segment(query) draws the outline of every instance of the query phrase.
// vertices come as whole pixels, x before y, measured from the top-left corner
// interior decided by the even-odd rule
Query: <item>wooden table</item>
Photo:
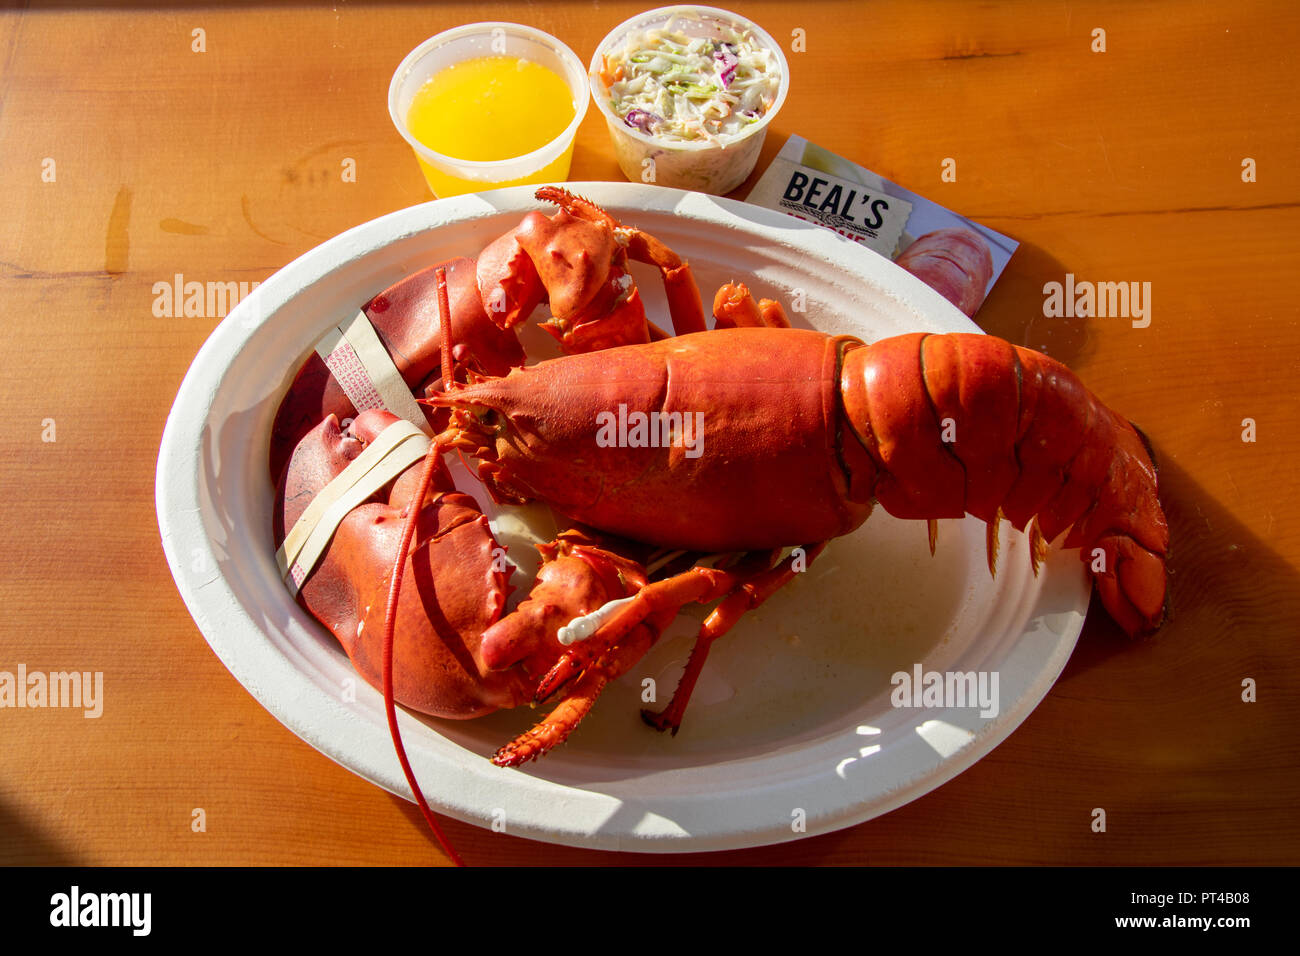
[[[1015,734],[957,780],[887,816],[841,832],[754,851],[655,859],[560,848],[448,822],[453,843],[472,863],[959,863],[1196,864],[1297,862],[1296,638],[1300,588],[1296,304],[1300,108],[1293,97],[1300,15],[1291,4],[859,4],[733,3],[788,44],[803,29],[807,51],[791,52],[792,94],[770,133],[759,168],[796,132],[1022,242],[978,319],[987,330],[1066,360],[1109,404],[1134,416],[1154,440],[1173,537],[1173,620],[1156,639],[1130,644],[1096,606],[1060,682]],[[384,109],[388,78],[404,53],[429,34],[490,15],[482,5],[336,5],[195,11],[183,6],[125,12],[41,6],[0,14],[0,167],[6,194],[0,228],[0,297],[4,301],[0,489],[3,496],[0,669],[103,671],[103,716],[58,709],[0,709],[0,862],[52,864],[419,864],[444,860],[412,807],[336,765],[281,726],[222,667],[185,611],[163,560],[154,512],[154,464],[164,420],[191,358],[220,319],[156,316],[153,284],[174,279],[256,281],[343,229],[428,198],[422,178]],[[1092,281],[1151,282],[1152,323],[1044,317],[1043,285],[1069,274]],[[490,16],[532,24],[562,38],[582,56],[637,4],[498,4]],[[572,179],[622,179],[594,109],[580,129]],[[956,159],[957,182],[940,181],[943,159]],[[1107,811],[1106,833],[1092,830],[1095,807]],[[339,176],[344,159],[356,160],[355,183]],[[1256,682],[1257,701],[1242,701],[1244,680]],[[205,833],[192,829],[195,808],[205,810]],[[1242,441],[1248,417],[1258,440]]]

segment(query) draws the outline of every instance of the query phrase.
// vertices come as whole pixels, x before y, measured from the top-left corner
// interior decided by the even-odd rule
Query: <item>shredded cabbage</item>
[[[720,23],[725,33],[719,38],[690,37],[679,28],[680,18],[630,39],[623,48],[606,55],[602,74],[607,83],[611,108],[628,126],[666,140],[723,142],[742,133],[748,126],[758,121],[775,102],[780,83],[779,64],[772,52],[764,48],[751,33]]]

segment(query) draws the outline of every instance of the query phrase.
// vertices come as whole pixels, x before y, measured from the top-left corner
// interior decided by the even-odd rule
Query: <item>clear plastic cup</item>
[[[563,42],[535,28],[507,22],[481,22],[458,27],[429,38],[408,54],[396,70],[389,88],[389,111],[396,128],[412,148],[429,185],[436,196],[443,197],[507,186],[564,181],[568,177],[576,132],[587,111],[589,87],[581,61]],[[414,137],[408,127],[408,117],[413,99],[421,87],[440,70],[467,59],[496,55],[516,56],[551,70],[566,82],[573,96],[575,116],[565,130],[548,144],[521,156],[497,161],[475,161],[459,159],[432,150]]]
[[[593,98],[607,123],[620,168],[629,180],[716,194],[726,194],[741,185],[754,169],[765,138],[766,128],[786,100],[790,83],[788,62],[779,44],[757,24],[735,13],[713,7],[682,5],[654,9],[630,18],[610,32],[597,47],[588,71]],[[776,99],[761,119],[725,143],[685,142],[662,139],[627,125],[610,106],[608,91],[600,77],[603,56],[620,50],[634,34],[663,27],[673,18],[680,19],[683,32],[692,37],[721,38],[724,26],[749,31],[759,44],[773,52],[782,72]]]

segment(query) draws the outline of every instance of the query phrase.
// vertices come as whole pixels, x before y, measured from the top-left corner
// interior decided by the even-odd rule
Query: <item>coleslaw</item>
[[[600,77],[606,89],[612,111],[627,126],[657,138],[677,142],[707,142],[721,145],[744,134],[747,127],[759,121],[775,102],[782,78],[780,61],[748,30],[723,23],[717,37],[693,37],[683,30],[691,21],[675,17],[663,26],[630,37],[621,50],[602,55]]]

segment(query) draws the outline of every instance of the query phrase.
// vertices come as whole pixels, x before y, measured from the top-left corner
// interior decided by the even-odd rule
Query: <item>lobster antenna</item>
[[[388,726],[401,767],[424,819],[453,863],[458,866],[465,865],[439,826],[424,796],[408,760],[397,721],[393,674],[396,616],[406,561],[416,529],[419,514],[431,485],[433,474],[440,460],[440,445],[436,437],[429,448],[415,495],[410,499],[392,572],[385,614],[383,650],[383,691]],[[444,331],[442,345],[444,362],[450,360],[449,329],[449,311],[445,269],[439,268],[436,273],[440,312]],[[451,377],[444,374],[444,390],[451,389]]]
[[[441,360],[444,385],[444,391],[450,391],[455,383],[455,369],[452,351],[452,327],[445,268],[438,268],[435,273],[437,286],[439,313]]]

